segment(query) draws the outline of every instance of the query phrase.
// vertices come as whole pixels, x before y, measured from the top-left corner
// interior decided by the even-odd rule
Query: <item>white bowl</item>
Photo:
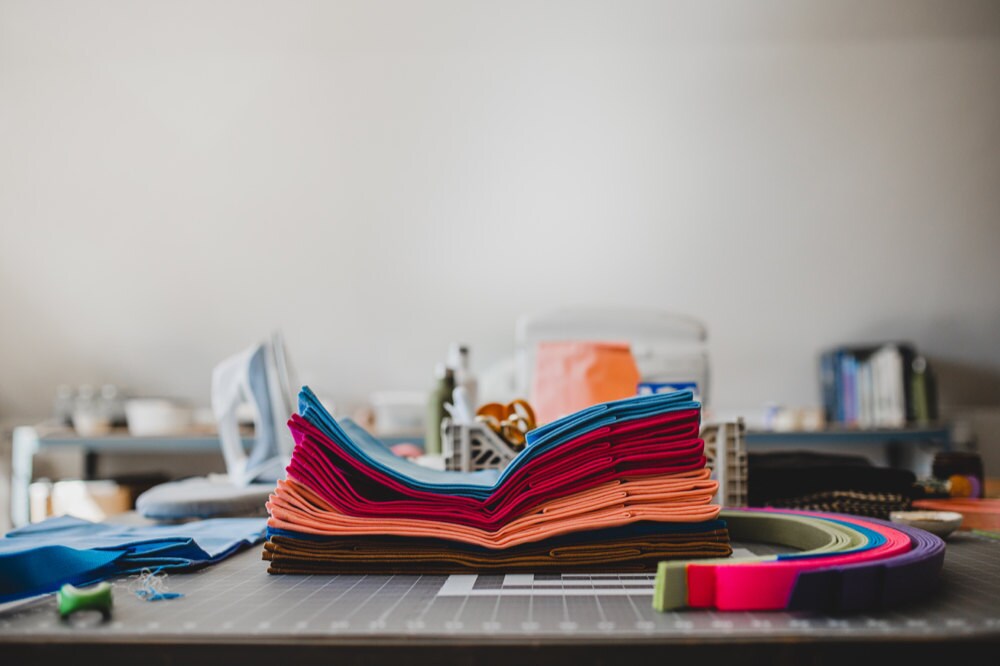
[[[129,432],[135,436],[157,436],[181,434],[190,430],[193,422],[193,411],[188,407],[167,399],[131,399],[126,401],[125,406],[126,419]]]
[[[946,538],[961,525],[963,517],[961,513],[946,511],[895,511],[890,513],[890,521],[926,530],[942,538]]]

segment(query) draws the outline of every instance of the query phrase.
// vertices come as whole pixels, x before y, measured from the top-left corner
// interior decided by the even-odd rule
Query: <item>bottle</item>
[[[68,385],[58,385],[53,407],[53,415],[56,422],[63,426],[72,426],[72,416],[75,404],[75,393],[73,388]]]
[[[455,378],[455,385],[463,387],[469,406],[474,414],[478,406],[478,382],[471,370],[469,346],[461,343],[452,343],[449,352],[449,360],[448,365],[453,369]]]
[[[450,402],[455,385],[454,371],[449,367],[443,364],[438,364],[435,369],[436,384],[434,388],[430,393],[429,397],[424,449],[426,455],[441,455],[441,422],[446,415],[445,404]]]
[[[72,417],[73,427],[80,436],[99,436],[107,434],[110,430],[110,419],[103,411],[96,392],[91,385],[81,385],[78,389]]]
[[[101,409],[105,415],[109,418],[112,427],[125,427],[126,423],[124,407],[124,401],[121,392],[117,386],[112,384],[106,384],[101,387],[100,396]]]

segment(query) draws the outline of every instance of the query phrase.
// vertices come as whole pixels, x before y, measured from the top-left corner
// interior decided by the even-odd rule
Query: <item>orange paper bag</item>
[[[640,376],[628,343],[592,341],[546,341],[538,344],[536,355],[531,400],[539,426],[595,404],[636,396]]]

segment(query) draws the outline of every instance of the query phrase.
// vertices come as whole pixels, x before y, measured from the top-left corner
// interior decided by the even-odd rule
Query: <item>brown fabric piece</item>
[[[400,539],[348,538],[320,542],[275,535],[266,543],[262,559],[270,561],[268,573],[307,574],[344,574],[363,573],[424,574],[471,573],[487,571],[502,571],[506,573],[569,572],[587,573],[655,571],[658,562],[666,559],[724,557],[732,553],[727,529],[697,533],[648,535],[595,543],[567,544],[554,547],[534,543],[498,551],[449,547],[428,539],[411,539],[401,544]]]

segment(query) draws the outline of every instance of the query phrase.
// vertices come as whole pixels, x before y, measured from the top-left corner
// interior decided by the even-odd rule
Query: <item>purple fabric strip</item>
[[[944,559],[945,541],[924,530],[882,520],[865,517],[865,521],[877,523],[904,533],[910,538],[913,548],[904,554],[885,560],[828,567],[821,570],[803,572],[798,577],[788,605],[788,610],[838,612],[869,610],[894,607],[920,599],[934,591]],[[853,517],[844,515],[843,519],[849,521]]]

